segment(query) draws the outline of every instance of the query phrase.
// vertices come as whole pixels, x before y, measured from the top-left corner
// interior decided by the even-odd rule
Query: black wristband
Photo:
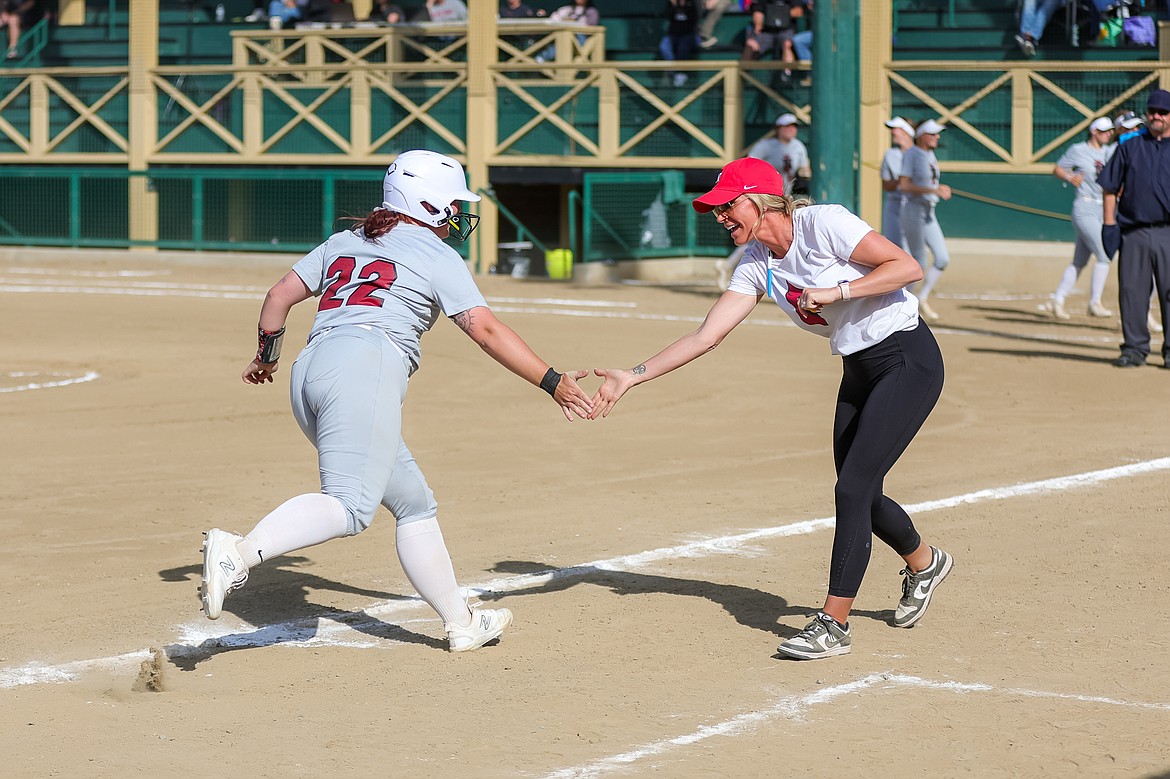
[[[554,369],[550,367],[540,382],[540,388],[545,391],[551,396],[555,396],[555,391],[560,381],[562,374],[557,373]]]
[[[285,331],[285,326],[276,331],[267,331],[262,328],[258,327],[258,349],[256,358],[259,363],[266,364],[276,363],[280,357],[282,341]]]

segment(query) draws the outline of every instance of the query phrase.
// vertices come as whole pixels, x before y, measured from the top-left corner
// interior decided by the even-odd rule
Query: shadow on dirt
[[[446,651],[447,639],[427,636],[381,620],[361,610],[345,611],[312,603],[309,598],[312,591],[330,591],[373,598],[380,601],[401,602],[417,601],[416,597],[350,586],[306,572],[304,568],[313,564],[305,557],[285,556],[252,571],[246,586],[228,596],[224,604],[224,612],[254,625],[255,629],[205,639],[197,644],[176,643],[165,647],[167,659],[183,671],[195,670],[199,663],[226,652],[291,643],[306,643],[322,637],[328,623],[335,623],[375,639],[418,644]],[[198,587],[202,572],[201,564],[159,571],[163,581],[189,583],[193,586],[192,609],[198,612]]]
[[[522,587],[494,595],[486,593],[481,598],[540,594],[561,591],[584,584],[604,587],[619,595],[640,595],[658,593],[704,598],[719,605],[741,625],[786,639],[803,629],[805,620],[817,611],[820,606],[793,606],[782,597],[747,587],[633,572],[602,569],[591,566],[579,566],[567,568],[551,568],[546,564],[528,561],[501,561],[490,570],[494,572],[531,576],[541,580],[528,587]],[[880,611],[855,610],[852,615],[892,624],[894,614],[893,609]],[[793,617],[800,626],[792,627],[777,623],[781,617]]]

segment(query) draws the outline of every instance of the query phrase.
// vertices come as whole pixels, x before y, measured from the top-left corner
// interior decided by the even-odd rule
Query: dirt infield
[[[900,589],[899,558],[877,548],[853,615],[853,654],[820,662],[780,661],[774,651],[822,602],[832,527],[831,413],[840,367],[824,341],[799,332],[766,303],[711,356],[631,393],[606,422],[566,424],[547,397],[499,368],[448,322],[423,339],[423,367],[411,382],[404,435],[432,484],[460,581],[517,614],[501,644],[462,656],[446,653],[441,624],[415,597],[394,556],[392,519],[383,511],[370,531],[261,566],[213,624],[198,612],[200,531],[214,525],[243,532],[283,499],[317,489],[315,459],[288,412],[287,371],[264,389],[242,384],[261,298],[282,267],[159,262],[134,253],[98,260],[42,253],[0,258],[0,419],[2,423],[3,638],[0,642],[0,723],[8,776],[529,776],[1159,776],[1170,770],[1170,576],[1166,564],[1169,370],[1116,370],[1117,320],[1053,321],[1036,311],[1066,261],[1058,256],[983,262],[957,255],[936,299],[948,381],[938,408],[885,485],[913,514],[926,539],[952,552],[957,566],[920,626],[902,631],[889,625]],[[558,367],[633,365],[699,322],[716,295],[714,286],[582,286],[490,277],[482,285],[494,310]],[[292,316],[285,355],[294,356],[313,312],[305,305]]]

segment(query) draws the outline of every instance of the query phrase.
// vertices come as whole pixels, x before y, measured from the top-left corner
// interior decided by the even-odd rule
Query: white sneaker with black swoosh
[[[779,645],[777,650],[780,654],[799,659],[819,659],[849,653],[851,649],[851,633],[848,623],[842,625],[825,613],[818,611],[814,618],[800,633]]]
[[[899,573],[905,577],[903,581],[903,595],[898,604],[895,614],[894,625],[900,627],[911,627],[924,615],[939,584],[947,577],[953,566],[953,558],[942,550],[932,547],[932,561],[930,566],[922,571],[914,573],[907,567]]]
[[[237,550],[236,545],[243,536],[218,529],[207,530],[203,548],[204,559],[201,588],[201,598],[205,615],[213,620],[220,616],[224,599],[227,593],[244,586],[248,577],[248,570],[242,557]]]
[[[504,631],[513,621],[513,615],[509,609],[503,608],[494,610],[471,608],[472,619],[470,625],[462,626],[452,623],[445,624],[451,652],[461,652],[476,649],[501,636]]]

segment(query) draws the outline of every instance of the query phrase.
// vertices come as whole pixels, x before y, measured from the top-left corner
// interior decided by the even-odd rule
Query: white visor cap
[[[945,130],[947,127],[932,119],[928,119],[921,124],[917,129],[915,133],[915,137],[920,137],[927,134],[938,134]]]
[[[1102,117],[1093,121],[1090,126],[1090,130],[1098,132],[1112,131],[1114,127],[1112,120],[1106,117]]]
[[[913,137],[915,133],[913,126],[905,119],[902,117],[898,116],[885,122],[884,123],[886,127],[892,129],[896,128],[901,129]]]
[[[775,121],[774,125],[778,127],[798,124],[798,121],[795,115],[791,113],[783,113]]]

